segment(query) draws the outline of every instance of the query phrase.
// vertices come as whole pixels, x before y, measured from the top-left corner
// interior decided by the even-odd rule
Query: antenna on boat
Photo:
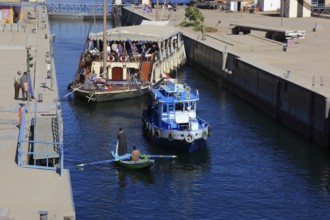
[[[106,54],[107,46],[107,41],[106,37],[107,35],[106,31],[107,25],[107,9],[106,0],[103,0],[103,73],[106,71],[107,61],[107,52]],[[108,77],[103,74],[103,79]]]
[[[156,3],[156,21],[158,21],[158,10],[159,4],[159,0],[157,0]]]

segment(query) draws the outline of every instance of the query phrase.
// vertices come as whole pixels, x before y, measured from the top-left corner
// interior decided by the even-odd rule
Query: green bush
[[[185,9],[185,18],[191,21],[199,22],[199,23],[203,21],[204,21],[204,17],[202,13],[200,12],[198,8],[192,7],[190,6]]]
[[[185,21],[181,22],[180,25],[180,26],[185,27],[193,27],[193,30],[197,31],[201,31],[202,29],[202,24],[204,20],[204,16],[203,15],[199,10],[198,8],[192,7],[190,6],[185,9]],[[205,28],[205,32],[217,32],[217,29],[212,27],[203,27]],[[222,23],[221,22],[219,19],[218,24]]]
[[[188,27],[196,25],[195,24],[195,22],[188,21],[184,21],[180,23],[180,26],[184,27]]]

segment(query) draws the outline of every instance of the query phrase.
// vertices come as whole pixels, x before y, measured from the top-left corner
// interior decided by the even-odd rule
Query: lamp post
[[[286,0],[281,0],[281,13],[280,11],[281,15],[281,28],[283,25],[283,21],[284,7],[284,1]]]

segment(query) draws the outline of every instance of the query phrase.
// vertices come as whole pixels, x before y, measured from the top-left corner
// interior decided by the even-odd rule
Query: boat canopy
[[[119,27],[107,30],[107,41],[127,41],[128,39],[132,41],[155,42],[160,42],[170,38],[177,35],[180,32],[176,28],[172,27],[168,27],[164,28],[163,26],[156,25],[152,25],[146,24],[148,25],[141,25],[131,26]],[[90,33],[88,37],[92,40],[103,40],[103,31],[98,33]]]
[[[157,21],[143,20],[141,24],[139,25],[153,25],[164,26],[168,26],[169,22],[170,21]]]

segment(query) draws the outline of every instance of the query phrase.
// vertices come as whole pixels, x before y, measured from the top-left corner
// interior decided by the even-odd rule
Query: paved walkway
[[[50,61],[51,50],[49,39],[49,33],[47,16],[44,18],[44,10],[41,6],[37,12],[37,19],[29,19],[25,17],[21,24],[5,25],[1,25],[0,52],[0,90],[1,94],[0,113],[0,214],[10,219],[21,220],[32,220],[39,219],[39,211],[44,210],[48,211],[48,220],[55,219],[74,219],[75,213],[73,201],[70,177],[69,171],[65,169],[62,177],[54,171],[42,170],[18,167],[17,163],[15,162],[18,136],[19,129],[16,126],[19,122],[18,110],[21,103],[27,104],[27,110],[28,110],[26,122],[29,126],[35,111],[35,100],[28,102],[21,101],[22,93],[19,100],[14,100],[14,92],[13,79],[18,69],[23,72],[27,70],[27,47],[34,58],[30,62],[34,64],[31,68],[32,81],[34,82],[34,92],[37,100],[39,94],[43,94],[43,102],[38,104],[37,109],[37,116],[42,118],[42,114],[54,114],[56,107],[54,100],[58,98],[58,92],[55,72],[53,75],[53,81],[47,78],[48,61]],[[23,8],[24,14],[36,12],[31,8]],[[26,135],[29,131],[27,125],[26,127]]]
[[[225,46],[227,50],[256,65],[271,70],[276,74],[281,76],[289,70],[291,71],[291,80],[308,88],[316,91],[326,96],[330,96],[330,73],[329,69],[330,41],[330,19],[312,17],[308,18],[282,18],[275,13],[265,13],[259,12],[255,14],[251,14],[246,12],[234,12],[228,13],[220,10],[200,9],[205,18],[205,26],[215,27],[219,30],[215,33],[207,33],[206,40],[202,41],[202,37],[201,32],[193,31],[191,27],[182,27],[178,25],[184,20],[184,14],[186,6],[178,6],[176,12],[163,11],[159,10],[157,14],[162,15],[162,20],[170,20],[170,24],[177,27],[186,35],[213,47],[220,50],[224,50]],[[284,44],[274,41],[265,38],[265,32],[257,31],[252,31],[250,35],[232,35],[230,23],[243,24],[252,24],[302,30],[306,30],[306,37],[303,39],[296,39],[295,44],[293,48],[289,48],[287,52],[283,51]],[[151,20],[155,20],[156,14],[155,8],[151,14],[144,14],[140,7],[132,7],[131,10]],[[316,27],[316,31],[312,32],[314,27]]]

